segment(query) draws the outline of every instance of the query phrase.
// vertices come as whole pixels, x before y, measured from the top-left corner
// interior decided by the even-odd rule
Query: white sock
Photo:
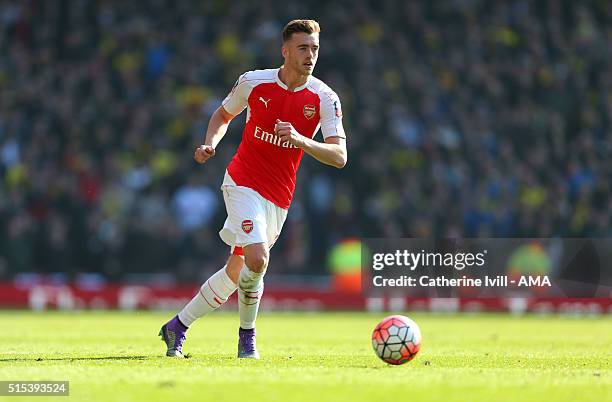
[[[234,292],[238,287],[229,277],[226,272],[226,265],[223,268],[211,276],[201,287],[199,291],[187,305],[179,312],[178,317],[183,324],[188,327],[197,319],[219,308]]]
[[[240,272],[238,284],[239,291],[238,295],[239,303],[240,327],[244,329],[250,329],[254,328],[257,315],[264,286],[263,279],[265,272],[257,273],[250,270],[244,265]]]

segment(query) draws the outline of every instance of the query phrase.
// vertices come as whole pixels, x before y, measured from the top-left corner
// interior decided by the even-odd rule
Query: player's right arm
[[[200,164],[207,162],[206,161],[211,157],[215,155],[215,149],[218,144],[226,133],[230,122],[235,116],[225,110],[223,106],[219,106],[211,116],[205,138],[204,144],[195,149],[194,158]]]
[[[214,156],[216,147],[226,133],[231,120],[246,108],[249,94],[251,89],[246,78],[247,72],[239,77],[231,91],[223,101],[221,105],[213,114],[210,119],[205,137],[204,144],[196,148],[194,155],[194,159],[201,164],[206,162],[210,157]]]

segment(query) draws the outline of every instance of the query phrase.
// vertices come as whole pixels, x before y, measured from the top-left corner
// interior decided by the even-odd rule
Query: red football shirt
[[[241,142],[237,151],[226,170],[237,185],[251,188],[265,198],[281,208],[288,209],[292,199],[295,187],[297,171],[304,151],[286,142],[280,143],[280,137],[275,135],[274,128],[277,119],[290,123],[302,135],[313,139],[320,127],[324,138],[336,136],[345,138],[340,101],[336,93],[320,80],[312,76],[308,78],[307,83],[291,92],[278,76],[279,69],[249,71],[240,76],[229,95],[223,100],[222,105],[229,114],[236,115],[247,107],[247,118]]]

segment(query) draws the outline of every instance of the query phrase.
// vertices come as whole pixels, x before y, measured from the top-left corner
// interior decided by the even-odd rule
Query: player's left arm
[[[283,142],[286,141],[304,150],[305,152],[321,162],[338,168],[342,168],[346,165],[347,159],[346,137],[342,123],[342,112],[339,97],[332,91],[321,93],[320,114],[321,129],[324,139],[324,143],[319,142],[312,139],[297,132],[293,126],[288,122],[277,121],[275,128],[276,134],[280,136]]]
[[[347,160],[347,156],[346,139],[338,136],[332,136],[325,138],[324,143],[322,143],[302,135],[293,127],[291,123],[278,120],[275,127],[276,134],[281,138],[281,142],[287,141],[296,146],[322,163],[333,166],[337,168],[343,168],[346,164]]]

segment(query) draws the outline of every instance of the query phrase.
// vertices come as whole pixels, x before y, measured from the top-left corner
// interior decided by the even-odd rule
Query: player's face
[[[283,55],[285,58],[285,66],[294,70],[301,75],[311,75],[317,62],[319,49],[319,34],[317,33],[309,34],[301,32],[299,33],[294,33],[287,42],[283,45]]]

